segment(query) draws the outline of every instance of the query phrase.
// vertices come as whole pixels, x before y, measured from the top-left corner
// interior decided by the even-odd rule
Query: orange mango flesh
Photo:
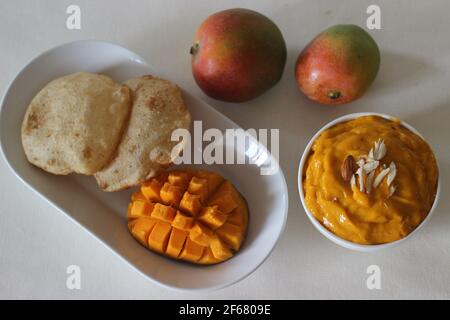
[[[244,240],[248,224],[248,208],[244,199],[231,183],[216,173],[204,171],[177,170],[162,174],[144,183],[139,190],[132,195],[128,210],[128,227],[133,237],[146,247],[156,252],[172,258],[199,264],[216,264],[231,258],[241,247]]]
[[[436,195],[438,176],[438,168],[433,152],[424,140],[406,128],[398,121],[389,120],[376,116],[364,116],[353,120],[338,124],[324,131],[315,141],[303,172],[303,184],[306,206],[319,222],[341,238],[360,244],[380,244],[398,240],[409,234],[424,220],[432,206]],[[389,197],[389,189],[385,177],[380,185],[368,194],[360,192],[358,187],[353,187],[341,177],[341,166],[345,158],[351,154],[356,161],[362,155],[367,155],[377,139],[383,139],[388,152],[380,162],[388,165],[393,161],[398,169],[393,183],[396,187],[395,193]],[[375,175],[382,169],[377,168]]]

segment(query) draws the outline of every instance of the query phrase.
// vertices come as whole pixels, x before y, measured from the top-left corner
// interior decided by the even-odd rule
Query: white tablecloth
[[[370,31],[382,50],[382,65],[375,83],[363,98],[347,106],[329,107],[313,104],[297,91],[293,71],[298,53],[315,34],[332,24],[351,23],[365,26],[367,6],[375,2],[358,0],[284,1],[263,0],[245,1],[157,0],[111,1],[103,0],[49,1],[13,0],[0,2],[0,94],[4,93],[8,84],[22,66],[38,54],[58,44],[79,39],[101,39],[119,43],[142,55],[160,72],[203,99],[245,128],[280,128],[281,165],[289,187],[289,216],[286,229],[276,249],[267,261],[248,278],[228,288],[210,293],[183,293],[170,291],[153,284],[131,268],[80,227],[43,201],[16,178],[2,158],[0,166],[0,298],[146,298],[151,299],[264,298],[450,298],[450,205],[448,192],[450,156],[450,82],[449,1],[421,1],[417,0],[377,1],[381,9],[382,29]],[[299,201],[296,179],[299,158],[308,140],[322,125],[338,116],[357,111],[376,111],[395,115],[405,120],[422,132],[434,149],[440,165],[443,192],[439,207],[430,221],[415,237],[398,247],[378,253],[357,253],[338,247],[318,233],[308,220]],[[284,34],[288,47],[288,59],[283,79],[270,92],[251,102],[232,105],[208,99],[198,88],[191,75],[189,49],[196,27],[211,13],[230,7],[248,7],[264,13],[276,22]],[[66,8],[71,4],[80,5],[82,15],[82,30],[66,29]],[[66,267],[73,264],[79,265],[82,272],[81,290],[66,289]],[[366,285],[367,266],[377,264],[381,271],[381,290],[369,290]]]

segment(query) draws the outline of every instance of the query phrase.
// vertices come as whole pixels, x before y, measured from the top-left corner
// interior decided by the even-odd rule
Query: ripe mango
[[[295,68],[295,76],[300,90],[309,98],[322,104],[333,105],[348,103],[363,95],[374,80],[378,72],[380,64],[380,53],[377,45],[373,38],[363,29],[355,25],[337,25],[327,29],[314,38],[299,55]]]
[[[244,199],[231,183],[218,174],[206,171],[180,170],[175,170],[156,177],[144,183],[139,190],[133,193],[128,209],[128,227],[133,237],[143,245],[153,251],[171,258],[199,264],[215,264],[231,258],[241,247],[245,237],[248,224],[248,208]]]
[[[285,65],[287,52],[286,45],[280,30],[269,18],[257,12],[251,10],[238,8],[221,11],[210,16],[201,24],[196,33],[190,52],[192,56],[192,70],[195,80],[201,89],[209,96],[215,99],[231,102],[243,102],[254,98],[260,95],[276,84],[281,78]]]

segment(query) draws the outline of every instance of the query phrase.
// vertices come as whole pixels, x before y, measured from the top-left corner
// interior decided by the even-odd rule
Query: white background
[[[289,215],[286,230],[272,255],[256,272],[234,286],[209,293],[183,293],[170,291],[153,284],[131,268],[85,231],[30,191],[13,175],[2,158],[0,165],[0,298],[89,298],[162,299],[251,298],[255,299],[344,298],[450,298],[450,204],[448,190],[450,178],[450,82],[449,1],[374,1],[317,1],[209,1],[205,0],[173,1],[139,0],[130,1],[82,0],[60,1],[1,0],[0,5],[0,92],[1,96],[20,68],[38,54],[58,44],[79,39],[98,39],[116,42],[136,52],[152,64],[155,70],[206,101],[245,128],[280,128],[281,165],[289,187]],[[299,158],[308,140],[322,125],[338,116],[357,111],[376,111],[395,115],[412,124],[425,136],[437,155],[441,170],[442,194],[440,204],[430,222],[414,237],[399,247],[376,253],[357,253],[338,247],[319,234],[307,219],[299,201],[296,178]],[[228,104],[208,99],[196,85],[191,74],[189,49],[196,27],[211,13],[231,7],[248,7],[267,15],[277,23],[284,35],[288,48],[288,59],[282,81],[266,94],[248,103]],[[380,72],[374,84],[363,98],[347,106],[327,107],[311,103],[297,90],[293,75],[294,63],[299,52],[316,33],[333,24],[352,23],[365,26],[367,5],[380,4],[382,12],[382,30],[370,32],[379,44],[382,62]],[[66,9],[69,4],[78,4],[82,11],[82,30],[72,31],[65,29]],[[82,274],[81,290],[66,290],[66,267],[72,264],[80,265]],[[373,263],[381,267],[382,290],[368,290],[366,286],[366,268]]]

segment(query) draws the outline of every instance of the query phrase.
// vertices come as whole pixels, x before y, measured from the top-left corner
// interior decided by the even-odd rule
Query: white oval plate
[[[32,97],[49,81],[60,76],[79,71],[103,73],[120,82],[140,75],[149,74],[158,75],[142,58],[127,49],[111,43],[95,41],[78,41],[59,46],[40,55],[23,68],[12,82],[3,98],[0,117],[0,138],[3,154],[12,171],[28,186],[46,200],[84,228],[137,270],[153,281],[169,288],[191,290],[217,289],[233,284],[252,273],[270,254],[284,229],[287,217],[288,205],[287,186],[281,169],[274,175],[260,175],[261,165],[252,164],[236,165],[216,165],[204,166],[206,170],[218,171],[233,182],[248,201],[250,212],[250,220],[248,232],[244,245],[236,256],[221,264],[210,266],[198,266],[171,260],[153,253],[138,244],[128,232],[126,221],[126,209],[130,198],[131,190],[114,193],[107,193],[100,191],[93,178],[79,175],[57,176],[45,172],[29,164],[26,159],[21,145],[20,130],[25,111]],[[222,131],[239,127],[229,119],[205,103],[183,91],[185,100],[195,120],[203,120],[203,130],[216,127]],[[258,147],[262,152],[259,157],[266,157],[278,165],[276,159],[261,145],[253,138],[246,151]],[[225,140],[224,149],[233,147]]]

